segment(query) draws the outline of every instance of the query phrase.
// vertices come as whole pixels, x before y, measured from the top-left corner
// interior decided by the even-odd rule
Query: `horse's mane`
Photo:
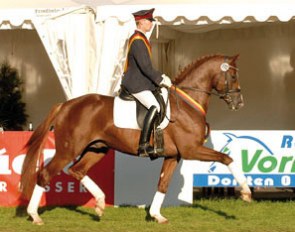
[[[197,59],[188,65],[183,69],[180,72],[175,78],[174,81],[175,84],[178,84],[180,82],[187,76],[195,69],[199,66],[206,62],[207,61],[213,58],[219,57],[223,57],[223,55],[219,54],[215,54],[213,55],[209,55],[203,56]]]

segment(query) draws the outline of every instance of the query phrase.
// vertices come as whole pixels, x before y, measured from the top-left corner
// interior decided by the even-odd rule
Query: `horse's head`
[[[236,66],[236,62],[238,55],[231,57],[220,55],[214,55],[212,56],[206,56],[199,59],[194,62],[186,67],[175,79],[174,84],[180,89],[186,90],[191,92],[190,95],[195,100],[203,105],[203,107],[207,108],[205,98],[213,94],[218,96],[226,102],[231,110],[237,110],[244,105],[243,98],[241,92],[238,76],[238,69]],[[212,92],[213,89],[218,93]]]
[[[238,69],[236,65],[236,61],[239,55],[235,55],[237,56],[229,57],[219,57],[220,61],[217,62],[216,73],[213,78],[213,87],[217,92],[220,97],[221,98],[226,102],[231,110],[237,110],[244,106],[243,95],[242,97],[240,85],[238,77]]]

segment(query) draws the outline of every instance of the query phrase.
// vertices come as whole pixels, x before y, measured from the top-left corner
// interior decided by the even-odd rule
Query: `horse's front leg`
[[[177,157],[168,157],[170,158],[165,158],[162,167],[158,184],[158,189],[153,199],[149,212],[152,218],[154,218],[157,222],[161,224],[168,223],[168,219],[167,219],[161,215],[160,210],[165,197],[165,195],[168,189],[168,187],[174,172],[179,160]]]
[[[247,202],[251,202],[251,191],[247,183],[247,180],[244,174],[236,164],[232,158],[225,154],[214,150],[203,146],[199,146],[199,147],[194,149],[189,152],[186,152],[187,156],[182,156],[183,159],[195,160],[206,161],[212,161],[219,162],[227,166],[229,170],[230,171],[237,182],[241,187],[242,188],[241,193],[241,199]]]

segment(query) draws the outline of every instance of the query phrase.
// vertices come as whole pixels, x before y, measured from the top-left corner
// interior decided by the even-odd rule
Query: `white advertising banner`
[[[215,150],[228,154],[240,167],[246,176],[249,186],[256,187],[295,187],[295,131],[212,131],[207,145]],[[233,187],[238,185],[226,166],[217,162],[201,162],[197,161],[193,163],[193,187]]]

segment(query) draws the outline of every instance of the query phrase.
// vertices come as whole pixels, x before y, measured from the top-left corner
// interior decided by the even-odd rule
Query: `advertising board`
[[[295,187],[295,131],[212,131],[210,138],[206,145],[213,147],[216,150],[228,154],[237,163],[244,173],[246,175],[249,186],[256,187]],[[238,185],[226,166],[216,162],[202,162],[196,161],[194,165],[193,182],[193,187],[233,187]]]
[[[26,200],[22,199],[19,189],[19,183],[22,166],[26,153],[25,145],[31,134],[31,132],[1,132],[0,135],[0,206],[17,206],[27,204]],[[58,175],[53,178],[48,186],[46,186],[46,192],[43,196],[41,202],[41,206],[48,205],[77,205],[94,206],[95,202],[89,192],[81,185],[79,181],[68,175],[67,171],[69,167],[74,161],[66,166]],[[113,206],[114,200],[114,151],[110,151],[107,156],[91,168],[88,174],[101,188],[106,193],[106,203]],[[44,165],[54,156],[55,152],[54,135],[50,133],[41,157]]]

